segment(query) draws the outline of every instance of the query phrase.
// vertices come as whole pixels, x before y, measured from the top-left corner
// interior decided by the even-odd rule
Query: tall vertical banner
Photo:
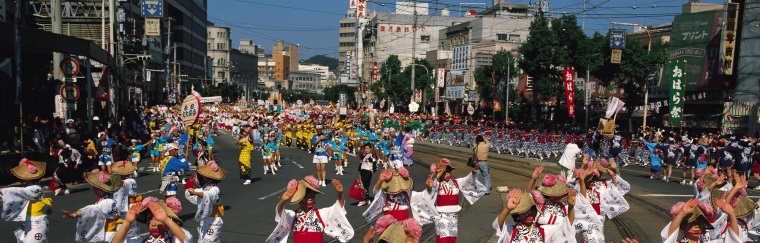
[[[670,81],[671,85],[669,103],[669,117],[668,122],[677,124],[681,124],[681,122],[683,115],[683,104],[685,100],[686,74],[684,69],[686,66],[686,61],[670,61],[669,68],[671,74],[670,77]]]
[[[366,18],[366,0],[356,0],[355,5],[356,3],[356,17],[359,19]]]
[[[574,88],[574,82],[573,78],[574,74],[574,69],[570,68],[565,68],[563,71],[563,75],[564,83],[563,87],[565,91],[565,96],[567,104],[568,114],[568,118],[573,118],[575,115],[574,107],[575,109]]]
[[[439,88],[443,88],[445,84],[445,69],[443,68],[438,68],[437,73],[437,87]]]

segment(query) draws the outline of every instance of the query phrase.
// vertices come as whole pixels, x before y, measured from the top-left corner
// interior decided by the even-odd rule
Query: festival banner
[[[566,68],[563,70],[564,84],[565,96],[567,104],[568,116],[569,118],[573,118],[575,114],[574,107],[575,109],[575,103],[574,94],[575,92],[573,76],[574,76],[574,69],[570,68]]]
[[[686,61],[670,61],[669,68],[671,74],[670,77],[670,81],[671,85],[670,90],[670,96],[668,104],[669,110],[670,115],[668,121],[672,123],[680,124],[683,116],[683,110],[685,98],[685,86],[686,74],[684,69],[686,65]]]

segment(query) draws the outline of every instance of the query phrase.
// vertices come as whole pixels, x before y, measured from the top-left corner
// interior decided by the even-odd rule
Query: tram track
[[[455,161],[467,161],[469,154],[456,151],[452,152],[443,152],[439,149],[435,149],[434,147],[421,144],[426,147],[418,146],[415,147],[415,153],[423,153],[435,156],[446,157]],[[530,164],[523,162],[515,162],[509,170],[497,163],[489,163],[489,169],[496,170],[507,173],[530,179],[532,176],[532,169],[526,166]],[[668,210],[640,197],[628,193],[624,196],[629,199],[629,205],[632,201],[645,207],[652,209],[656,215],[661,217],[669,221],[670,219]],[[617,217],[610,220],[616,227],[622,238],[628,238],[637,239],[637,236],[632,228],[621,219],[621,217]],[[520,169],[526,172],[517,171],[514,169]],[[497,161],[501,159],[493,159]],[[423,162],[422,164],[428,164]]]

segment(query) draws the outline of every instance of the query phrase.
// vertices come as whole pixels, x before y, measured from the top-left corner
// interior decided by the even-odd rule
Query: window
[[[501,41],[505,41],[508,40],[508,35],[506,34],[497,34],[497,39]]]
[[[352,47],[354,46],[354,42],[340,42],[340,47]]]
[[[340,37],[354,37],[355,35],[355,33],[353,32],[349,32],[351,33],[340,33]]]
[[[510,34],[509,37],[509,41],[515,42],[519,42],[520,40],[520,35],[518,34]]]
[[[355,27],[355,23],[341,23],[340,26],[342,28]]]
[[[217,77],[220,78],[224,78],[225,77],[224,72],[220,71],[219,70]]]
[[[421,37],[420,38],[422,42],[429,42],[430,40],[430,35],[421,35]]]

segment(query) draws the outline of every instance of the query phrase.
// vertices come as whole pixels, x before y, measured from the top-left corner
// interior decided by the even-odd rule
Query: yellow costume
[[[240,139],[237,143],[240,148],[240,152],[239,159],[241,174],[244,175],[251,175],[251,153],[255,148],[248,139],[244,137]]]

